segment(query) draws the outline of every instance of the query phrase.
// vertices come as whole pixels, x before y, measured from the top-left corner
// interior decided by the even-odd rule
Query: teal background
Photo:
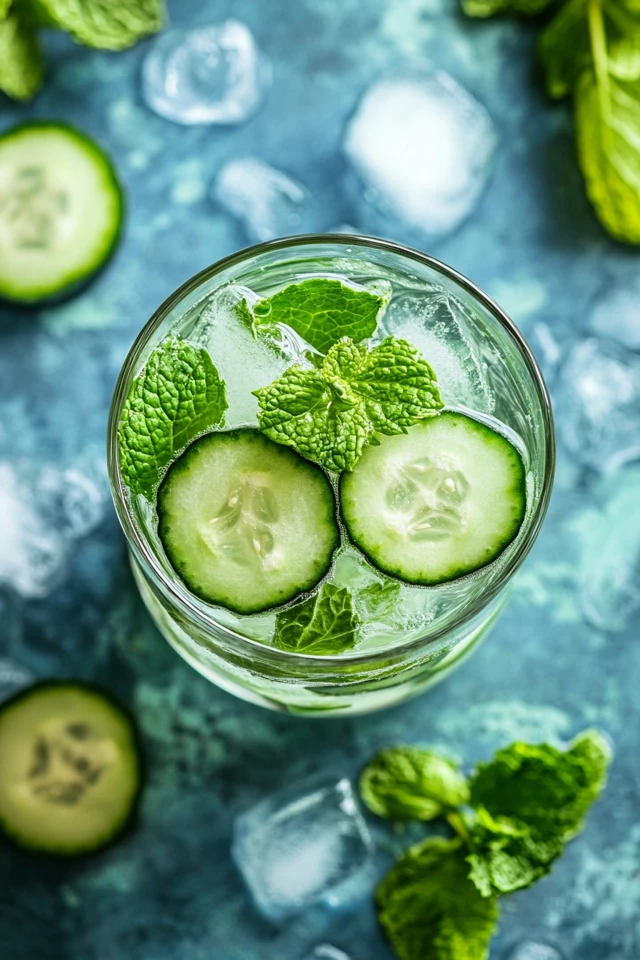
[[[102,855],[77,863],[50,863],[0,845],[0,957],[12,960],[300,960],[315,942],[331,941],[359,960],[390,958],[368,903],[343,916],[315,908],[280,932],[258,917],[229,855],[233,815],[282,785],[321,770],[329,776],[352,775],[379,746],[403,741],[432,743],[459,754],[469,766],[513,738],[567,737],[594,723],[609,732],[617,750],[607,793],[550,878],[505,901],[500,929],[491,946],[493,960],[527,937],[555,944],[569,960],[636,960],[640,954],[639,615],[615,632],[598,630],[584,620],[575,581],[601,547],[598,523],[625,525],[619,491],[640,489],[640,468],[631,466],[605,478],[579,469],[561,445],[555,493],[544,531],[516,583],[511,603],[487,643],[451,679],[413,703],[381,714],[350,720],[308,720],[261,711],[214,688],[183,664],[160,638],[140,604],[126,560],[124,541],[108,498],[103,446],[109,403],[119,368],[138,330],[161,301],[196,271],[248,243],[241,228],[207,199],[210,183],[225,158],[252,152],[306,183],[318,202],[316,230],[358,221],[345,188],[340,142],[346,121],[367,85],[384,72],[430,62],[446,70],[488,107],[500,141],[495,173],[475,212],[455,234],[430,244],[427,251],[466,274],[510,311],[539,355],[554,389],[555,361],[544,349],[544,323],[563,352],[585,333],[594,299],[638,274],[637,252],[610,241],[592,216],[577,167],[569,105],[547,103],[534,69],[534,28],[523,23],[466,21],[449,0],[221,0],[215,3],[175,0],[170,6],[173,23],[193,25],[234,17],[247,23],[274,64],[274,88],[260,113],[242,128],[179,127],[152,114],[139,99],[139,69],[148,43],[120,55],[89,51],[58,37],[47,38],[48,78],[45,89],[29,107],[0,102],[0,129],[32,117],[57,118],[76,124],[109,148],[127,190],[128,214],[123,242],[109,265],[87,290],[65,303],[36,311],[0,308],[0,460],[35,466],[90,462],[103,498],[102,518],[89,534],[74,541],[56,586],[45,598],[28,600],[0,584],[0,656],[7,655],[39,676],[80,676],[103,682],[132,706],[140,721],[148,755],[148,782],[137,830]],[[381,847],[379,873],[409,840],[372,823]]]

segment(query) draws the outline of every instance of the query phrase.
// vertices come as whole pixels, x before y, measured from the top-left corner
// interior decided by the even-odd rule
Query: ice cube
[[[351,958],[342,950],[328,943],[324,943],[316,946],[305,958],[305,960],[351,960]]]
[[[218,292],[208,303],[199,319],[197,336],[191,338],[209,350],[221,376],[225,381],[229,407],[226,417],[226,424],[230,427],[256,422],[259,402],[252,392],[278,378],[290,364],[293,358],[282,347],[284,343],[269,340],[265,337],[254,338],[251,332],[238,318],[235,307],[241,297],[242,288],[228,287]]]
[[[562,367],[553,399],[559,434],[565,446],[579,462],[596,470],[606,471],[615,470],[623,464],[640,456],[640,358],[611,341],[600,338],[589,338],[578,343],[572,348]]]
[[[590,318],[590,327],[595,334],[605,337],[609,337],[631,350],[640,351],[640,280],[634,278],[631,282],[616,287],[612,290],[608,290],[596,299]]]
[[[535,941],[527,940],[517,945],[506,955],[505,960],[563,960],[562,956],[558,950],[553,947],[543,943]]]
[[[453,231],[473,210],[485,188],[492,169],[496,145],[496,136],[491,118],[483,106],[451,77],[440,71],[419,76],[391,77],[380,80],[368,89],[348,125],[344,143],[344,150],[348,161],[364,189],[364,199],[375,206],[384,217],[390,216],[426,235],[442,235]],[[381,220],[382,229],[388,231],[390,226]]]
[[[271,83],[271,64],[257,46],[249,28],[237,21],[229,18],[226,22],[187,29],[175,29],[164,32],[154,43],[144,61],[142,72],[142,92],[146,104],[159,115],[181,124],[240,124],[249,119],[258,109]]]
[[[221,168],[213,184],[212,197],[224,210],[241,221],[251,241],[264,241],[278,237],[308,232],[310,228],[308,221],[310,214],[310,194],[306,188],[286,174],[272,167],[255,157],[247,156],[232,159]]]
[[[613,477],[602,480],[604,489],[596,494],[596,505],[577,513],[568,520],[571,537],[579,544],[578,585],[583,612],[588,621],[601,629],[615,632],[624,629],[632,616],[640,607],[640,478],[640,466],[627,466]]]
[[[317,781],[289,787],[263,801],[238,817],[234,826],[233,856],[252,894],[257,907],[269,920],[279,922],[319,900],[342,906],[341,892],[346,890],[345,899],[353,893],[358,875],[367,871],[372,851],[372,841],[348,779],[337,782]]]
[[[479,359],[480,350],[473,348],[465,331],[473,328],[472,323],[465,315],[463,304],[444,291],[442,294],[423,294],[417,297],[410,295],[396,297],[388,309],[383,320],[384,333],[408,340],[419,350],[435,370],[440,389],[445,403],[467,406],[479,412],[491,413],[494,407],[493,396],[484,370]]]
[[[43,597],[54,587],[63,574],[72,542],[94,528],[103,516],[105,501],[103,492],[93,479],[74,466],[64,469],[46,465],[42,467],[26,461],[16,463],[0,462],[0,584],[6,583],[24,597]]]

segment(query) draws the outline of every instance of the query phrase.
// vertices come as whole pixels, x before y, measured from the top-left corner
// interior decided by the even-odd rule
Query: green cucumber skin
[[[96,264],[86,269],[80,269],[74,274],[66,278],[61,285],[36,294],[18,296],[0,287],[0,302],[26,308],[53,305],[65,301],[78,293],[106,267],[114,253],[122,236],[127,207],[125,190],[117,175],[115,168],[110,158],[97,142],[72,125],[62,121],[30,120],[0,133],[0,149],[7,140],[18,137],[24,132],[50,130],[63,132],[70,138],[75,140],[96,157],[107,175],[107,181],[112,190],[117,203],[116,216],[117,218],[113,234]]]
[[[516,483],[522,492],[522,507],[513,531],[506,535],[493,551],[488,551],[486,559],[471,567],[458,567],[440,577],[426,578],[409,578],[396,566],[386,564],[378,559],[354,532],[345,513],[344,505],[348,497],[347,491],[351,475],[347,472],[341,474],[339,484],[341,518],[349,541],[365,558],[373,568],[401,582],[416,586],[430,587],[452,582],[472,574],[494,562],[518,535],[526,514],[526,471],[522,458],[516,449],[505,437],[483,423],[463,414],[446,410],[438,414],[438,418],[463,417],[472,421],[479,431],[485,432],[493,442],[496,438],[512,447],[516,454],[519,473]]]
[[[31,844],[21,835],[17,837],[0,817],[0,835],[21,851],[32,855],[65,861],[92,858],[118,843],[136,827],[139,818],[140,800],[147,776],[147,768],[144,747],[138,724],[131,710],[118,698],[98,684],[88,681],[73,679],[56,678],[40,680],[24,688],[20,689],[0,703],[0,714],[18,702],[37,695],[40,691],[55,688],[75,689],[95,694],[104,700],[127,720],[137,761],[138,785],[127,814],[114,828],[113,832],[94,846],[71,850],[55,847],[45,848],[36,844]]]
[[[292,449],[271,440],[254,427],[240,427],[229,430],[211,432],[203,435],[191,443],[181,455],[172,463],[160,484],[157,493],[158,532],[169,562],[189,591],[203,601],[218,606],[222,606],[233,613],[244,616],[261,614],[280,609],[288,603],[319,586],[331,570],[336,552],[341,544],[339,510],[334,489],[325,471],[317,464],[302,457]],[[327,501],[331,503],[335,535],[334,542],[329,552],[325,566],[319,574],[307,583],[298,585],[290,594],[267,606],[259,606],[249,603],[242,605],[234,605],[194,588],[190,582],[188,576],[184,577],[184,565],[178,557],[173,556],[167,547],[170,521],[163,510],[162,501],[174,474],[189,467],[189,460],[197,445],[222,436],[231,439],[243,439],[248,435],[257,436],[267,446],[273,446],[280,454],[297,461],[307,469],[322,477],[326,485]]]

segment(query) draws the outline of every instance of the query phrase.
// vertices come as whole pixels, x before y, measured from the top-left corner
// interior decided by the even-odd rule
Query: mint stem
[[[463,819],[460,813],[456,811],[452,811],[446,815],[446,819],[457,835],[468,845],[470,840],[469,834]]]

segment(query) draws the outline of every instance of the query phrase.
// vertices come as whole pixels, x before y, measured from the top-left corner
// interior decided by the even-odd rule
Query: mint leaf
[[[0,20],[4,19],[7,15],[10,8],[12,4],[12,0],[0,0]]]
[[[591,66],[592,60],[587,11],[587,0],[569,0],[561,6],[553,19],[540,35],[538,46],[538,53],[545,75],[547,91],[552,98],[556,99],[566,96],[571,92],[582,72]]]
[[[119,428],[119,450],[122,475],[133,494],[142,494],[150,500],[162,471],[178,453],[200,434],[211,428],[221,426],[227,405],[225,387],[207,351],[195,347],[180,337],[171,336],[152,352],[143,371],[133,382],[122,410]]]
[[[434,415],[442,405],[433,370],[415,348],[406,341],[389,337],[370,351],[345,337],[330,349],[320,370],[309,370],[296,365],[267,387],[255,391],[260,406],[259,427],[274,441],[291,446],[303,455],[337,472],[352,469],[376,431],[386,434],[401,433],[424,417]]]
[[[482,897],[467,876],[468,866],[465,860],[465,850],[460,840],[433,838],[412,847],[401,857],[379,886],[376,895],[380,922],[399,960],[485,960],[488,955],[488,946],[497,924],[499,909],[496,899]]]
[[[497,752],[492,762],[479,764],[470,782],[471,804],[475,807],[484,807],[494,819],[505,817],[529,829],[533,839],[538,842],[553,841],[557,838],[564,843],[582,830],[587,812],[604,787],[610,756],[608,745],[597,731],[587,731],[573,741],[566,752],[547,744],[533,745],[517,742]]]
[[[606,73],[606,81],[587,70],[580,79],[575,91],[575,115],[579,160],[586,183],[587,193],[600,221],[611,235],[624,242],[640,244],[640,85],[637,81],[629,82],[621,81]]]
[[[482,896],[487,897],[511,893],[529,886],[550,872],[553,862],[563,853],[564,841],[552,832],[547,838],[531,831],[527,825],[506,817],[495,818],[485,809],[481,807],[476,810],[475,820],[468,822],[470,854],[466,859],[470,866],[469,876]]]
[[[277,614],[273,643],[279,649],[291,652],[315,655],[335,655],[341,653],[355,645],[359,621],[353,607],[351,591],[328,582],[314,595],[296,605]]]
[[[465,14],[471,17],[482,18],[490,17],[499,14],[512,14],[520,16],[534,16],[540,13],[549,6],[552,0],[462,0],[462,7]]]
[[[2,10],[0,10],[0,90],[15,100],[26,101],[32,98],[41,86],[44,69],[41,51],[36,35],[32,29],[21,21],[16,14],[12,13],[2,19]]]
[[[30,20],[43,26],[55,27],[67,32],[78,42],[89,47],[112,50],[120,50],[131,46],[144,37],[159,31],[165,22],[164,0],[66,0],[21,0],[21,7]]]
[[[371,337],[390,299],[390,287],[381,283],[375,293],[363,288],[357,289],[347,286],[338,280],[322,278],[311,278],[288,286],[271,297],[254,304],[253,312],[258,327],[281,323],[289,326],[318,351],[325,353],[343,337],[350,337],[355,343]]]
[[[362,609],[367,619],[382,619],[393,613],[397,606],[400,593],[400,584],[391,580],[372,582],[357,591],[356,600],[358,604]]]
[[[454,762],[430,750],[409,746],[399,746],[380,751],[365,768],[360,777],[359,788],[363,800],[370,810],[380,816],[395,820],[417,819],[430,820],[459,805],[468,802],[469,790],[465,779]]]

